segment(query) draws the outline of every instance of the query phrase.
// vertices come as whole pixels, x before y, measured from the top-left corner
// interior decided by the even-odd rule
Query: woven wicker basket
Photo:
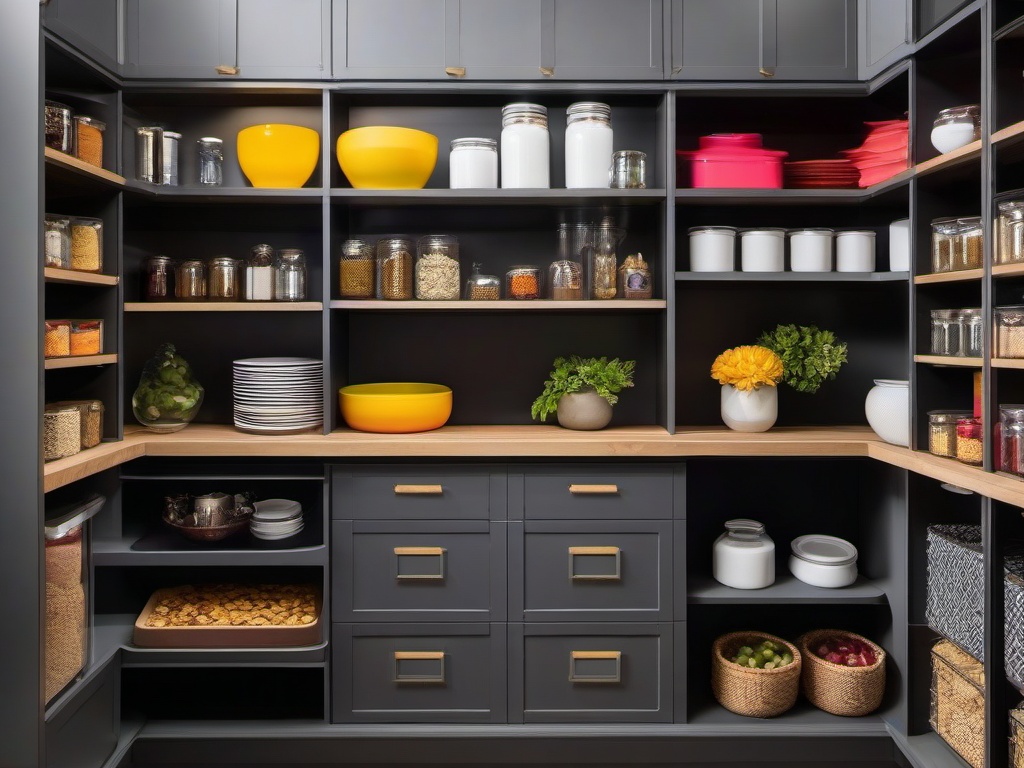
[[[932,680],[930,725],[967,763],[975,768],[983,768],[985,741],[984,673],[983,664],[947,640],[941,640],[932,649]]]
[[[1014,709],[1010,711],[1010,755],[1009,762],[1010,768],[1024,768],[1024,709],[1024,701]]]
[[[801,678],[801,688],[804,694],[813,705],[832,714],[844,716],[863,716],[875,711],[881,703],[885,689],[886,678],[885,673],[886,653],[880,646],[861,636],[845,631],[824,629],[809,632],[798,639],[797,644],[803,656],[803,666]],[[830,662],[818,656],[815,650],[824,639],[837,636],[847,637],[861,641],[873,649],[877,658],[876,663],[868,667],[849,667]]]
[[[798,695],[801,666],[801,655],[799,650],[791,643],[769,634],[756,632],[737,632],[724,635],[715,640],[712,650],[712,690],[717,701],[725,708],[740,715],[764,718],[777,716],[789,710],[795,703]],[[784,667],[768,670],[741,667],[730,660],[743,645],[755,645],[766,640],[770,640],[788,649],[793,654],[793,662]]]

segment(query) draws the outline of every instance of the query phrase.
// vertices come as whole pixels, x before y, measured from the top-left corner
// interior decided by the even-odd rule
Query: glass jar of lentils
[[[928,411],[929,431],[928,450],[935,455],[956,458],[957,423],[962,419],[966,419],[972,416],[971,411],[955,410],[935,410]]]
[[[376,262],[373,245],[365,240],[357,239],[349,239],[342,243],[339,264],[339,294],[341,298],[364,299],[375,298],[375,282]]]

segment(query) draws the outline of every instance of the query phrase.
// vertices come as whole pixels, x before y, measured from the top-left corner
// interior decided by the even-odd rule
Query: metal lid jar
[[[497,276],[481,274],[479,270],[481,266],[479,263],[473,263],[471,274],[466,282],[464,298],[468,300],[499,300],[501,296],[501,281]]]
[[[929,427],[928,451],[934,455],[956,458],[956,428],[959,420],[971,417],[972,412],[964,410],[933,410],[927,412]]]
[[[143,284],[142,288],[143,298],[148,301],[167,301],[173,297],[173,283],[174,261],[166,255],[153,255],[145,260],[143,272]]]
[[[775,580],[775,543],[765,532],[765,526],[758,521],[746,519],[733,519],[725,522],[725,531],[715,541],[713,547],[713,576],[719,582],[735,589],[759,589],[772,585]]]
[[[951,309],[931,310],[931,355],[959,356],[961,352],[961,328],[959,322],[959,310]]]
[[[942,218],[931,221],[932,239],[932,252],[931,267],[933,273],[942,273],[951,271],[953,267],[954,253],[957,249],[957,236],[959,229],[956,218]]]
[[[273,301],[274,283],[274,249],[268,244],[257,244],[250,249],[250,254],[246,263],[245,278],[245,299],[252,301]]]
[[[518,102],[505,105],[502,110],[502,128],[500,144],[501,188],[550,188],[550,144],[546,107],[537,104]]]
[[[610,183],[609,173],[613,148],[613,132],[611,124],[611,109],[609,105],[597,102],[576,102],[567,107],[567,123],[565,133],[565,188],[608,188]]]
[[[515,265],[507,271],[505,278],[505,294],[508,299],[523,300],[539,299],[541,295],[541,271],[538,267],[531,265]]]
[[[227,256],[219,256],[211,259],[209,264],[208,281],[208,299],[222,301],[237,301],[241,299],[240,280],[240,261]]]
[[[489,138],[467,137],[452,140],[450,144],[449,169],[449,188],[454,189],[465,189],[470,188],[493,189],[498,187],[498,163],[497,140]]]
[[[191,300],[204,299],[207,293],[206,266],[202,260],[190,259],[178,263],[175,274],[175,298],[183,300]]]

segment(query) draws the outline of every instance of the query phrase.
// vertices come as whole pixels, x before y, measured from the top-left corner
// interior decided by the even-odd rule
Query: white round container
[[[832,253],[833,231],[829,229],[803,229],[789,231],[790,245],[790,270],[796,272],[827,272],[832,270]]]
[[[909,380],[874,380],[875,385],[869,392],[865,401],[865,412],[868,423],[881,439],[891,444],[908,447],[910,440],[909,413],[910,409]]]
[[[741,269],[745,272],[780,272],[785,269],[784,252],[786,230],[779,228],[766,228],[755,230],[745,230],[740,233],[741,249]]]
[[[889,271],[896,272],[905,272],[910,270],[910,219],[901,219],[889,223]]]
[[[873,272],[875,268],[875,233],[871,231],[846,231],[836,233],[836,272]]]
[[[972,123],[949,123],[933,127],[930,137],[932,145],[941,153],[947,153],[971,143],[976,139],[976,129]]]
[[[492,189],[498,187],[498,157],[496,140],[488,138],[459,138],[451,141],[449,163],[450,189],[464,189],[475,188]]]
[[[570,105],[567,110],[567,124],[565,132],[565,188],[608,188],[610,181],[609,173],[613,149],[613,133],[610,121],[610,107],[606,104],[595,102],[578,102]]]
[[[772,585],[775,580],[775,544],[765,533],[764,525],[754,520],[736,519],[725,522],[726,532],[720,535],[713,545],[713,575],[716,580],[727,586],[739,589],[759,589]]]
[[[831,536],[812,534],[798,537],[791,542],[791,555],[789,559],[789,568],[794,577],[803,582],[813,586],[827,588],[840,588],[855,583],[858,574],[857,565],[858,553],[856,547],[846,540]]]
[[[735,270],[735,241],[737,233],[736,227],[714,226],[712,227],[694,227],[689,229],[690,270],[694,272],[726,272]]]
[[[502,108],[502,131],[500,141],[501,188],[550,188],[550,145],[546,108],[540,105],[525,103],[512,103]]]

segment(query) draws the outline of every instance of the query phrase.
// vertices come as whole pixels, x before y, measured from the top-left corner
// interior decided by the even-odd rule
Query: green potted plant
[[[782,381],[799,392],[814,393],[827,381],[835,378],[839,370],[847,360],[847,344],[838,340],[833,332],[819,329],[815,326],[779,325],[773,330],[762,334],[757,343],[775,352],[783,363]]]
[[[560,425],[565,428],[581,430],[601,429],[611,421],[612,407],[618,400],[618,393],[625,388],[634,386],[633,381],[635,361],[621,361],[617,358],[609,360],[605,357],[597,358],[584,358],[577,356],[555,358],[549,379],[545,383],[543,391],[532,404],[531,412],[533,417],[543,422],[552,413],[556,414]]]

